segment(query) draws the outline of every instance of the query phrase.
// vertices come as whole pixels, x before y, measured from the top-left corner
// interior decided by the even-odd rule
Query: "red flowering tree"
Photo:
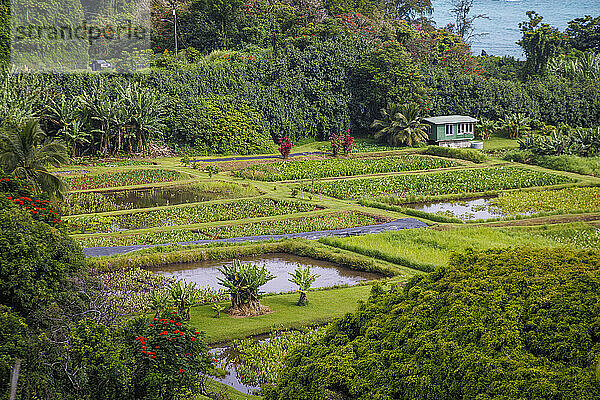
[[[350,130],[349,129],[344,133],[333,133],[330,137],[331,146],[332,152],[334,156],[338,156],[340,154],[347,156],[351,151],[354,138],[349,134]]]
[[[34,220],[45,222],[52,226],[56,226],[60,224],[61,220],[60,214],[52,208],[51,204],[44,195],[34,195],[31,186],[26,180],[6,175],[0,174],[0,196],[4,197],[11,202],[27,210]]]
[[[134,389],[134,398],[139,399],[159,399],[164,400],[173,399],[182,394],[197,390],[201,373],[206,373],[213,365],[212,359],[208,353],[203,334],[190,328],[177,312],[173,312],[161,318],[154,318],[147,326],[143,334],[137,337],[136,344],[136,368],[133,379]]]
[[[284,159],[288,158],[290,153],[293,146],[293,145],[288,136],[284,136],[280,139],[279,143],[280,147],[279,146],[279,151]]]

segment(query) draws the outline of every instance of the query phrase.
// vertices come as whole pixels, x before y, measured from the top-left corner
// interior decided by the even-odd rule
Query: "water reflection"
[[[286,292],[298,289],[296,285],[288,281],[289,273],[295,270],[298,264],[311,267],[311,273],[315,273],[320,275],[311,287],[320,288],[346,284],[350,285],[369,280],[380,279],[384,275],[353,270],[325,261],[283,253],[272,253],[257,256],[239,257],[242,262],[254,263],[260,266],[265,265],[268,270],[275,278],[261,287],[262,292],[271,293]],[[222,290],[216,278],[222,276],[218,269],[226,265],[231,265],[234,260],[209,260],[191,263],[170,265],[151,269],[155,272],[196,283],[201,286],[208,286]]]

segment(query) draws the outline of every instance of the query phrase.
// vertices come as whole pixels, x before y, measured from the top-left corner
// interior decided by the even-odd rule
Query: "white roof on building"
[[[469,116],[453,115],[447,116],[442,116],[423,118],[424,121],[429,122],[433,124],[445,124],[466,123],[475,123],[479,121],[474,118]]]

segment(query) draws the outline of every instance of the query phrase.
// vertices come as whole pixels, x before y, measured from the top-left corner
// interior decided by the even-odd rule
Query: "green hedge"
[[[480,151],[472,149],[454,148],[435,146],[428,146],[423,152],[423,154],[445,157],[465,160],[470,161],[476,163],[481,163],[486,161],[487,157]]]
[[[459,114],[496,120],[513,113],[522,113],[552,125],[563,123],[574,126],[592,127],[600,124],[600,87],[593,80],[577,82],[553,76],[536,77],[524,82],[517,80],[506,80],[470,74],[450,74],[446,71],[432,68],[425,76],[425,82],[432,105],[430,115],[444,115]]]
[[[261,113],[251,108],[246,102],[230,96],[215,96],[207,98],[189,97],[174,99],[168,119],[169,132],[168,141],[193,146],[196,154],[248,154],[269,153],[274,151],[274,141],[272,140],[270,127]]]
[[[388,276],[396,275],[398,271],[392,266],[386,263],[359,255],[346,252],[337,248],[329,248],[319,243],[302,239],[285,240],[256,243],[236,244],[229,244],[219,243],[201,246],[183,246],[179,245],[161,246],[132,253],[126,255],[94,258],[90,259],[90,263],[94,272],[105,272],[142,267],[153,267],[178,263],[190,263],[205,260],[229,259],[262,254],[283,252],[332,262],[344,267],[362,271],[382,273]]]

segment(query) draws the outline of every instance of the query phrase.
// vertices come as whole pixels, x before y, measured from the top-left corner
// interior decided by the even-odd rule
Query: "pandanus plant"
[[[300,297],[297,304],[301,306],[308,304],[307,292],[310,288],[314,282],[320,275],[316,274],[311,274],[309,265],[304,268],[302,268],[299,264],[294,273],[288,273],[291,277],[288,279],[290,282],[295,284],[299,287],[298,292],[300,293]]]
[[[235,260],[233,264],[225,266],[219,270],[224,276],[218,278],[219,284],[227,289],[231,297],[232,305],[232,312],[247,315],[259,314],[261,310],[259,288],[275,277],[268,272],[265,266],[261,267],[253,264],[242,264],[240,260]]]

